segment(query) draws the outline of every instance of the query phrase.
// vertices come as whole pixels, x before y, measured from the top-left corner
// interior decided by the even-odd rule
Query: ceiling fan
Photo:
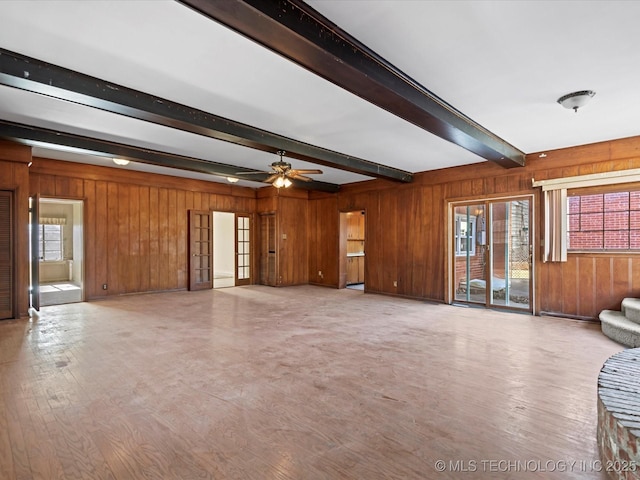
[[[317,169],[292,169],[290,163],[286,162],[282,159],[286,152],[281,150],[276,153],[280,156],[280,160],[272,163],[270,172],[245,172],[248,173],[266,173],[270,175],[265,181],[266,183],[270,183],[277,188],[286,188],[292,185],[292,179],[294,179],[309,182],[313,179],[305,175],[314,174],[322,174],[323,172]]]

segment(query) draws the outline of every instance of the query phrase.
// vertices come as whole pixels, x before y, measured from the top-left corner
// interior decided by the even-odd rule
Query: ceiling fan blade
[[[316,169],[294,169],[296,170],[292,170],[292,172],[296,172],[297,175],[299,173],[304,174],[320,174],[324,173],[320,170]]]
[[[272,174],[276,172],[257,171],[245,171],[243,172],[236,172],[235,175],[245,175],[264,174]]]
[[[287,177],[297,180],[301,180],[307,182],[309,182],[313,180],[312,178],[297,174],[291,174]]]
[[[264,181],[264,182],[269,183],[271,183],[277,179],[280,175],[279,173],[275,173],[273,174],[265,180]]]

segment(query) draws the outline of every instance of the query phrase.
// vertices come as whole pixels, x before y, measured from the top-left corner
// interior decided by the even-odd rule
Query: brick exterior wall
[[[602,471],[606,472],[608,478],[614,480],[628,480],[640,478],[640,380],[640,349],[628,349],[609,358],[605,363],[600,373],[598,381],[598,403],[597,439],[602,465]]]
[[[569,197],[568,208],[568,249],[575,250],[597,250],[606,249],[617,250],[640,249],[640,192],[615,192],[611,193],[595,194]]]
[[[485,279],[486,266],[484,264],[484,246],[477,245],[476,248],[476,254],[469,257],[470,279]],[[456,257],[455,263],[456,277],[458,284],[461,280],[466,278],[466,259],[465,255],[460,257]]]

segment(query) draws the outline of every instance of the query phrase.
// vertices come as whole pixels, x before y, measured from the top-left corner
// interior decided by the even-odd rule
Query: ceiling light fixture
[[[595,94],[595,92],[591,90],[584,90],[567,94],[559,98],[557,102],[567,109],[573,109],[577,113],[578,109],[586,105],[589,101]]]
[[[231,177],[227,177],[227,181],[230,183],[236,183],[240,180],[237,178]]]
[[[273,182],[273,186],[276,188],[283,188],[281,187],[287,188],[291,186],[292,184],[291,180],[290,180],[283,174],[282,174]]]
[[[118,165],[121,166],[125,166],[129,164],[130,163],[129,160],[117,158],[113,158],[113,162]]]

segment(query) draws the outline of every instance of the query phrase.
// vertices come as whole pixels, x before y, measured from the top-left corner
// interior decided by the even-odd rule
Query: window
[[[640,191],[617,191],[604,193],[591,193],[582,195],[569,193],[568,202],[567,225],[567,250],[640,250]]]
[[[640,193],[640,169],[628,169],[569,177],[532,181],[533,187],[541,187],[544,194],[544,231],[545,239],[543,261],[560,262],[567,261],[566,250],[615,251],[640,251],[640,224],[638,220],[638,197]]]
[[[63,260],[63,225],[57,225],[41,224],[39,227],[39,237],[40,259],[42,261],[56,261]]]
[[[456,253],[455,251],[456,256],[475,255],[476,233],[476,217],[460,214],[456,214],[455,244]]]

